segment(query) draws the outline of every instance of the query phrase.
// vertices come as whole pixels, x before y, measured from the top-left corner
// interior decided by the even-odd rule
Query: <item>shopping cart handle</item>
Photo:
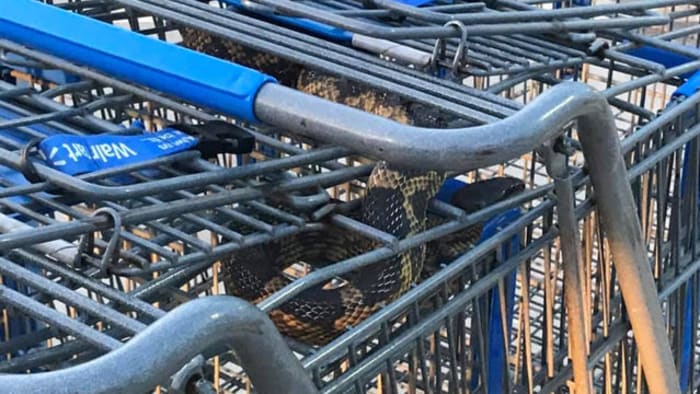
[[[244,369],[259,393],[318,393],[317,389],[268,317],[254,306],[237,298],[226,296],[211,296],[197,299],[183,304],[159,319],[119,348],[86,363],[56,371],[32,374],[0,374],[0,391],[5,394],[59,393],[84,394],[146,392],[161,384],[166,383],[168,378],[196,356],[212,349],[230,348],[234,350]]]
[[[268,7],[264,6],[244,0],[222,0],[223,3],[227,4],[232,8],[239,11],[253,14],[290,26],[294,27],[317,34],[328,39],[335,40],[341,42],[350,42],[353,38],[353,33],[347,31],[330,25],[321,23],[305,18],[292,17],[278,14]]]
[[[674,98],[682,97],[686,98],[691,96],[700,91],[700,71],[696,71],[690,78],[673,93]]]
[[[3,2],[0,17],[0,37],[71,61],[131,82],[143,85],[212,109],[225,112],[249,122],[258,122],[254,109],[254,102],[259,89],[268,82],[276,82],[274,78],[251,69],[129,31],[119,27],[33,0],[15,0]]]

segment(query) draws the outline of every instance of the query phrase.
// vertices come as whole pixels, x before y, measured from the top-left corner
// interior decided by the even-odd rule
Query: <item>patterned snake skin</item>
[[[419,246],[347,275],[344,284],[338,287],[318,286],[308,289],[269,314],[281,333],[312,345],[324,345],[351,327],[358,324],[380,308],[405,293],[412,284],[435,271],[440,261],[449,261],[475,245],[481,235],[481,223],[434,242]],[[405,100],[398,95],[380,91],[350,80],[322,73],[190,28],[180,28],[183,46],[246,66],[276,77],[280,83],[301,91],[403,123],[420,126],[445,127],[447,120],[437,110]],[[323,231],[306,232],[264,244],[241,249],[223,261],[222,276],[227,293],[258,303],[290,283],[291,279],[282,272],[290,266],[300,262],[319,267],[365,253],[379,246],[370,240],[328,225]],[[441,219],[427,215],[428,202],[435,196],[445,179],[445,175],[434,171],[419,171],[397,168],[381,160],[376,165],[369,178],[361,209],[353,214],[356,219],[401,239],[420,232],[439,223]],[[525,185],[518,179],[506,177],[475,183],[455,193],[452,203],[469,211],[473,211],[523,190]]]

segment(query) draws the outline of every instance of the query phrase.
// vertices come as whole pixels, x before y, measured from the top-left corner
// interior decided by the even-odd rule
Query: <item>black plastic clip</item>
[[[33,152],[37,151],[37,146],[41,141],[42,139],[37,137],[27,142],[22,148],[20,152],[20,159],[19,164],[20,170],[25,179],[31,183],[37,183],[44,182],[44,179],[40,176],[35,167],[29,156]]]
[[[235,154],[247,154],[253,151],[255,144],[255,139],[254,135],[236,125],[224,121],[214,120],[197,125],[185,124],[175,124],[167,126],[176,129],[195,137],[199,140],[197,148],[201,153],[204,159],[216,158],[217,155],[226,153]]]
[[[605,58],[605,51],[609,49],[609,44],[607,41],[600,39],[595,39],[589,46],[586,50],[587,54],[591,56],[594,56],[602,60]]]

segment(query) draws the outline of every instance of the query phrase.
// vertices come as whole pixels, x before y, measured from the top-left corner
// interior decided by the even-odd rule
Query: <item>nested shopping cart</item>
[[[683,387],[696,387],[695,352],[684,351],[696,342],[697,316],[685,301],[697,298],[695,251],[696,173],[697,100],[692,75],[699,67],[687,40],[698,28],[676,26],[698,11],[691,6],[665,18],[646,9],[682,3],[663,2],[620,9],[562,9],[563,14],[518,30],[508,22],[521,20],[506,2],[490,27],[468,32],[467,63],[451,63],[460,44],[446,39],[442,68],[432,52],[442,34],[461,40],[459,25],[424,28],[434,13],[379,0],[364,8],[352,2],[322,4],[345,8],[332,18],[316,9],[297,8],[292,20],[269,14],[270,9],[224,10],[185,0],[165,4],[153,1],[75,2],[60,5],[92,19],[31,2],[17,2],[2,19],[4,80],[2,87],[2,141],[4,233],[1,237],[4,316],[1,369],[7,386],[22,392],[65,386],[66,390],[139,389],[246,391],[251,381],[256,390],[310,391],[309,382],[322,392],[467,392],[557,391],[565,387],[574,367],[588,375],[596,389],[643,387],[641,365],[651,388],[679,383],[670,365],[677,365]],[[346,201],[358,200],[374,157],[431,168],[462,171],[479,169],[482,177],[500,171],[527,178],[530,188],[524,195],[471,215],[436,201],[432,211],[450,220],[415,237],[392,241],[370,253],[314,271],[257,306],[268,312],[302,290],[431,239],[436,239],[502,211],[485,229],[484,242],[322,349],[282,340],[258,310],[236,300],[206,297],[221,292],[218,261],[241,246],[319,227],[313,215],[328,204],[328,189]],[[426,139],[427,130],[412,129],[275,86],[264,75],[135,34],[169,40],[182,24],[343,75],[362,79],[462,117],[463,130],[431,132],[444,138]],[[202,148],[215,118],[237,120],[214,137],[229,141],[211,150],[190,150],[75,177],[48,166],[31,153],[32,142],[54,135],[136,135],[185,123]],[[534,46],[556,48],[571,62],[539,61],[513,69],[469,63],[472,59],[497,57],[486,49],[516,33],[523,35],[520,53]],[[414,70],[362,53],[362,40],[430,59],[428,70]],[[391,37],[386,30],[362,30],[350,22],[370,17],[393,27],[406,25],[407,36]],[[645,90],[670,89],[685,83],[670,107],[661,112]],[[351,37],[352,46],[320,37],[308,19],[338,28]],[[553,20],[631,11],[644,15],[605,22]],[[435,11],[490,13],[495,5],[439,5]],[[368,236],[376,236],[337,211],[330,224]],[[270,190],[286,195],[293,210],[282,211],[265,203]],[[629,194],[615,149],[619,136],[633,188]],[[627,246],[650,244],[647,282],[624,268],[648,269],[641,262],[647,251]],[[672,65],[643,54],[661,50],[689,58]],[[556,32],[561,23],[577,33],[562,44],[543,33]],[[646,25],[676,28],[655,37],[632,32]],[[474,85],[491,93],[446,80],[448,70],[456,76],[472,75]],[[588,30],[613,42],[598,52]],[[480,257],[502,250],[492,267],[479,266]],[[588,79],[591,68],[607,70],[607,81]],[[565,79],[579,79],[603,90],[603,96]],[[289,13],[290,2],[257,2]],[[641,215],[640,239],[635,239],[633,213]],[[545,148],[579,115],[579,124]],[[253,153],[239,147],[252,137],[257,141]],[[235,327],[260,326],[257,337]],[[110,28],[106,22],[126,25],[133,33]],[[663,331],[650,341],[648,327]],[[578,45],[580,58],[565,55]],[[691,199],[680,199],[680,182]],[[612,242],[600,245],[603,229]],[[501,92],[525,105],[491,94]],[[248,232],[235,232],[236,224],[245,224]],[[581,149],[588,167],[582,172]],[[231,169],[202,159],[216,159]]]

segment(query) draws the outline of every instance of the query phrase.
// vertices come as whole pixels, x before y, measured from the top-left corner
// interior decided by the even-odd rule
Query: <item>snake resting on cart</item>
[[[333,288],[320,285],[306,290],[271,312],[270,316],[281,333],[311,345],[324,345],[409,290],[410,286],[437,269],[440,262],[451,261],[475,245],[480,238],[482,223],[478,223],[459,232],[402,252],[343,277],[344,283]],[[406,124],[421,126],[446,127],[445,117],[430,107],[411,102],[395,94],[384,92],[351,80],[326,74],[194,29],[184,27],[179,29],[183,37],[182,45],[200,52],[231,61],[273,76],[283,85],[317,96]],[[307,231],[263,244],[242,248],[222,261],[222,279],[228,293],[257,304],[293,281],[283,271],[292,265],[301,262],[317,267],[341,261],[376,249],[379,244],[353,232],[345,231],[329,225],[321,231]],[[436,195],[446,178],[442,172],[398,168],[384,161],[378,161],[369,177],[361,208],[350,216],[364,223],[401,239],[419,233],[445,220],[428,213],[429,202]],[[469,212],[474,211],[522,191],[525,183],[515,178],[501,177],[468,185],[453,194],[451,203]]]

